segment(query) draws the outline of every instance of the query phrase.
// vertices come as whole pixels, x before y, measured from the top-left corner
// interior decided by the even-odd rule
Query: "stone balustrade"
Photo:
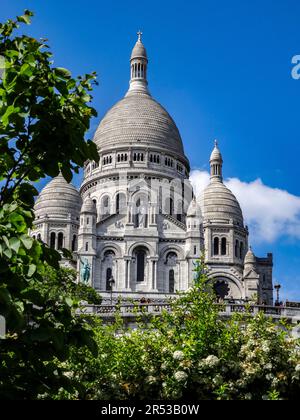
[[[82,311],[87,314],[97,315],[103,318],[112,318],[118,313],[124,318],[134,318],[141,315],[152,315],[156,316],[161,314],[164,311],[171,312],[171,305],[168,303],[160,303],[139,303],[133,304],[123,303],[119,305],[112,304],[112,305],[107,304],[99,305],[86,305]],[[300,308],[294,307],[257,305],[233,303],[216,304],[219,308],[220,317],[229,317],[237,313],[243,314],[247,313],[253,315],[263,312],[264,314],[273,318],[274,319],[284,318],[294,324],[300,323]]]

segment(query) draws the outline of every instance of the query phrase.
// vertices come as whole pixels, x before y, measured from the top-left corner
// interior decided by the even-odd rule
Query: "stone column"
[[[179,291],[183,290],[183,288],[181,282],[181,266],[180,262],[177,262],[178,278],[178,287]]]
[[[152,258],[151,261],[151,287],[152,291],[156,292],[158,291],[157,284],[157,265],[158,259],[156,258]]]
[[[127,257],[125,260],[125,283],[124,281],[125,290],[129,290],[130,289],[130,285],[131,269],[131,257]]]
[[[101,278],[102,262],[100,257],[97,259],[98,263],[97,265],[96,263],[97,272],[95,276],[95,289],[97,290],[101,290]]]

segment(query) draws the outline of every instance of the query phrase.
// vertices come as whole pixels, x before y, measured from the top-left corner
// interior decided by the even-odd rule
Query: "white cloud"
[[[250,243],[267,242],[273,242],[282,236],[298,239],[300,239],[300,197],[291,194],[284,190],[267,186],[259,179],[249,183],[241,181],[237,178],[230,178],[225,181],[226,186],[235,194],[242,208],[246,224],[248,224],[250,229]],[[209,182],[209,174],[205,171],[195,170],[191,172],[191,182],[198,197]]]

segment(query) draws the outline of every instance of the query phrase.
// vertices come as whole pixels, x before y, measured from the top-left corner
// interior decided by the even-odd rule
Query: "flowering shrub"
[[[249,314],[236,316],[230,320],[222,320],[214,303],[213,294],[207,290],[207,280],[204,267],[199,263],[194,287],[172,303],[172,311],[145,323],[141,320],[137,329],[133,330],[126,329],[118,316],[113,326],[104,326],[98,318],[93,321],[99,357],[95,358],[86,350],[75,350],[65,370],[77,380],[81,387],[79,392],[74,395],[68,394],[62,391],[57,398],[92,399],[185,399],[293,399],[300,393],[300,357],[299,342],[291,337],[287,326],[283,323],[276,325],[262,314],[253,317]]]

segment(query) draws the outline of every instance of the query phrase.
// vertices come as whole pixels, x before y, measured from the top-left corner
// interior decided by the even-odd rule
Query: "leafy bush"
[[[15,34],[20,24],[29,24],[32,12],[25,10],[24,15],[0,24],[0,54],[1,58],[0,99],[0,314],[6,318],[7,335],[5,339],[0,339],[0,398],[13,399],[32,399],[42,394],[55,395],[61,386],[72,391],[74,383],[63,374],[62,362],[68,358],[71,345],[76,347],[87,346],[96,355],[96,350],[92,330],[84,318],[75,315],[81,297],[96,300],[91,291],[75,285],[70,279],[71,274],[59,269],[60,254],[41,242],[31,238],[27,232],[32,228],[34,197],[38,193],[32,184],[47,176],[57,176],[60,170],[68,182],[72,179],[72,171],[78,171],[86,159],[99,160],[96,147],[90,140],[86,142],[84,136],[90,125],[90,118],[97,114],[90,105],[92,84],[95,79],[95,73],[74,79],[68,70],[54,67],[50,50],[44,41],[39,41],[29,36]]]
[[[138,329],[130,330],[125,328],[120,317],[116,317],[116,324],[108,326],[102,325],[100,320],[94,319],[95,338],[98,348],[98,357],[93,357],[88,350],[73,351],[67,366],[68,374],[80,384],[79,391],[73,394],[62,392],[57,398],[102,399],[226,399],[295,399],[300,393],[300,357],[299,342],[291,338],[286,324],[276,325],[262,314],[252,317],[251,315],[237,316],[227,321],[220,318],[212,293],[207,290],[207,280],[204,267],[200,264],[197,268],[197,277],[194,287],[171,304],[173,311],[146,323],[141,320]]]

